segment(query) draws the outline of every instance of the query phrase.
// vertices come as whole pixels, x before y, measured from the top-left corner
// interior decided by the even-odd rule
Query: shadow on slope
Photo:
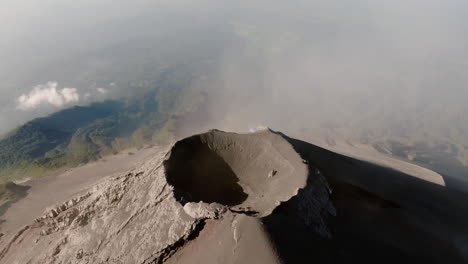
[[[288,138],[293,146],[310,165],[319,168],[331,185],[333,192],[331,196],[332,201],[337,210],[337,216],[329,218],[329,225],[334,237],[329,240],[318,236],[291,214],[290,208],[294,199],[276,209],[272,215],[265,217],[263,221],[285,263],[302,263],[306,260],[315,260],[319,263],[418,263],[422,261],[426,263],[466,263],[468,256],[466,241],[468,241],[468,207],[466,203],[468,196],[464,193],[419,179],[395,170],[338,154],[299,140]]]
[[[2,186],[1,186],[3,190],[1,191],[0,196],[7,201],[0,205],[0,216],[2,216],[8,209],[12,204],[27,196],[27,193],[30,188],[30,186],[28,186],[18,185],[12,182],[7,182],[9,183],[2,184]]]

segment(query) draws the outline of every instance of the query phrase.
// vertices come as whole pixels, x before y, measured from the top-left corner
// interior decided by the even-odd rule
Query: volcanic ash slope
[[[218,252],[230,263],[240,263],[241,259],[231,257],[243,248],[236,245],[242,241],[250,240],[240,231],[245,228],[253,237],[252,243],[264,242],[264,258],[269,264],[276,256],[260,221],[261,217],[269,215],[280,203],[288,201],[309,183],[316,186],[317,192],[296,209],[303,211],[305,220],[322,235],[330,236],[322,215],[334,210],[328,199],[328,186],[323,178],[311,180],[308,166],[282,136],[268,131],[250,135],[241,135],[212,131],[206,134],[191,137],[176,143],[166,155],[152,158],[140,168],[95,186],[92,190],[52,208],[10,237],[2,237],[0,257],[2,263],[162,263],[175,253],[208,229],[222,229],[230,234],[219,232],[219,238],[231,242],[231,248]]]
[[[461,228],[463,220],[441,221],[440,215],[460,214],[465,208],[447,195],[443,187],[423,182],[397,171],[339,155],[267,129],[259,132],[244,135],[214,130],[178,141],[164,155],[152,157],[142,167],[96,185],[92,190],[52,208],[13,235],[0,237],[0,263],[234,263],[303,263],[314,260],[318,263],[341,263],[346,260],[386,263],[405,260],[426,260],[436,263],[441,259],[456,263],[464,257],[459,241],[464,241],[461,235],[457,241],[452,235]],[[423,197],[409,202],[406,192],[419,192]],[[427,247],[436,247],[439,251],[427,252]]]

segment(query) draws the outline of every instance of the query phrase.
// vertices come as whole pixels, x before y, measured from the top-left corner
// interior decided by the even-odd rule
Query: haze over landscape
[[[464,14],[463,1],[351,1],[347,3],[336,1],[295,1],[294,4],[268,1],[237,1],[233,4],[214,1],[141,1],[128,2],[124,1],[81,1],[77,3],[54,1],[2,1],[2,34],[8,41],[2,43],[2,70],[2,131],[10,130],[27,119],[44,113],[35,109],[34,113],[11,113],[19,105],[18,98],[29,93],[35,87],[47,86],[47,82],[58,82],[58,91],[67,87],[75,88],[82,98],[68,102],[87,104],[85,93],[98,94],[97,88],[110,89],[114,97],[128,96],[128,81],[149,81],[136,78],[139,74],[146,74],[162,62],[148,57],[165,48],[189,53],[195,44],[202,45],[207,49],[206,54],[191,54],[196,57],[208,57],[219,66],[206,72],[213,80],[204,86],[212,92],[222,92],[218,108],[228,108],[232,112],[242,108],[254,109],[259,117],[245,122],[259,123],[280,122],[289,116],[308,111],[309,119],[317,123],[325,121],[355,127],[382,129],[385,125],[396,130],[420,119],[423,124],[432,123],[438,127],[463,125],[466,107],[463,101],[467,94],[465,69],[468,22]],[[149,59],[136,70],[131,63],[133,51]],[[50,103],[55,107],[65,107],[67,100],[62,105],[43,101],[37,108],[46,108]],[[195,63],[194,58],[186,57],[178,60]],[[226,96],[224,89],[235,94],[237,98]],[[380,125],[371,115],[388,122]],[[120,63],[109,70],[106,66],[116,61]],[[286,106],[289,110],[266,114]],[[437,113],[441,117],[437,120],[430,118]],[[225,101],[229,101],[233,107],[226,107]],[[172,47],[164,47],[164,40]],[[112,82],[120,87],[112,89]],[[277,120],[265,120],[268,116]]]
[[[374,216],[355,197],[367,197],[369,204],[408,210],[401,215],[412,239],[427,231],[431,239],[442,236],[454,243],[457,252],[468,259],[468,237],[454,237],[459,221],[449,228],[447,222],[435,220],[424,227],[408,224],[425,218],[442,219],[459,214],[464,220],[466,207],[457,203],[468,191],[468,35],[467,2],[459,0],[417,0],[287,1],[143,0],[61,1],[3,0],[0,6],[0,66],[0,197],[5,203],[0,209],[0,216],[14,218],[22,202],[28,206],[27,192],[40,197],[44,186],[75,186],[56,197],[58,203],[71,197],[87,184],[94,186],[94,181],[111,175],[101,159],[119,160],[121,172],[134,166],[135,159],[152,157],[141,170],[157,183],[173,185],[175,198],[168,203],[175,208],[191,199],[177,197],[179,191],[195,196],[200,192],[211,192],[198,185],[211,186],[197,174],[212,165],[219,174],[230,174],[221,169],[224,162],[231,167],[250,202],[235,206],[251,206],[268,226],[267,236],[284,238],[278,228],[275,207],[262,214],[263,207],[255,199],[257,182],[249,178],[259,173],[255,166],[264,166],[263,153],[287,153],[286,161],[294,164],[297,155],[311,164],[302,176],[283,176],[308,181],[293,187],[308,189],[315,168],[324,170],[324,176],[339,193],[337,197],[330,196],[338,211],[352,212],[352,208],[381,220],[375,229],[386,227],[385,213]],[[194,174],[193,186],[170,175],[171,167],[193,159],[202,164],[179,174]],[[174,164],[152,170],[150,166],[161,163],[164,151],[176,153],[182,146],[195,157],[174,158]],[[397,194],[393,196],[373,180],[372,173],[401,179],[402,185],[385,178]],[[250,172],[239,168],[238,155],[260,156]],[[58,174],[80,175],[88,165],[102,172],[68,182]],[[211,131],[202,137],[192,136],[212,129],[252,134],[249,140]],[[258,143],[256,133],[263,133],[276,147],[272,150]],[[287,194],[279,200],[296,209],[293,193],[283,190]],[[234,214],[248,212],[210,197],[210,202],[219,202]],[[398,239],[387,234],[377,237],[381,245],[393,244]],[[353,217],[338,218],[336,232],[345,224],[356,224]],[[404,179],[403,174],[413,176],[445,189]],[[406,187],[422,192],[414,205]],[[434,210],[436,215],[412,214],[414,208]],[[189,252],[169,249],[180,260]],[[114,187],[106,183],[89,197]],[[243,146],[247,154],[229,149],[235,145]],[[4,227],[8,232],[21,227],[6,223]],[[426,204],[439,198],[443,200],[433,208]],[[283,165],[283,159],[273,155],[270,159]],[[132,164],[123,162],[127,154],[133,157]],[[347,179],[343,170],[333,166],[352,170]],[[328,156],[328,150],[347,157]],[[257,225],[246,220],[246,230]],[[45,202],[32,211],[43,211]],[[448,245],[446,254],[456,256]],[[328,222],[326,216],[313,221]],[[314,227],[323,231],[326,226],[321,224]],[[130,189],[144,183],[135,181]],[[7,254],[0,250],[0,261]],[[162,254],[158,262],[170,257]],[[294,154],[284,145],[293,146]],[[366,241],[377,239],[370,234]],[[300,144],[295,138],[309,142]],[[183,219],[181,226],[190,225]],[[202,263],[205,256],[197,255]],[[190,202],[207,201],[202,198]],[[387,167],[399,172],[387,171]]]

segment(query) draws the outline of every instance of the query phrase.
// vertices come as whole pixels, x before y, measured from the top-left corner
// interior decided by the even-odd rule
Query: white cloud
[[[108,93],[108,90],[104,88],[97,88],[97,91],[102,94],[104,94]]]
[[[62,89],[60,93],[61,93],[64,99],[65,103],[78,102],[79,100],[79,95],[76,88],[66,88]]]
[[[57,88],[58,84],[57,82],[49,82],[44,85],[38,85],[33,88],[29,93],[23,94],[17,98],[16,102],[17,104],[16,108],[25,111],[35,109],[41,106],[48,105],[52,105],[56,107],[61,107],[67,104],[74,103],[79,101],[80,97],[76,88],[67,88],[59,89]]]

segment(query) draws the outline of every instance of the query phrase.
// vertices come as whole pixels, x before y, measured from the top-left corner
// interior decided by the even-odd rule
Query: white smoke
[[[17,103],[16,108],[24,111],[31,110],[35,109],[41,106],[45,106],[50,105],[54,106],[58,108],[72,103],[76,103],[79,101],[80,97],[76,88],[68,88],[58,89],[58,82],[49,82],[44,85],[38,85],[33,88],[29,93],[23,94],[17,98],[16,103]]]

